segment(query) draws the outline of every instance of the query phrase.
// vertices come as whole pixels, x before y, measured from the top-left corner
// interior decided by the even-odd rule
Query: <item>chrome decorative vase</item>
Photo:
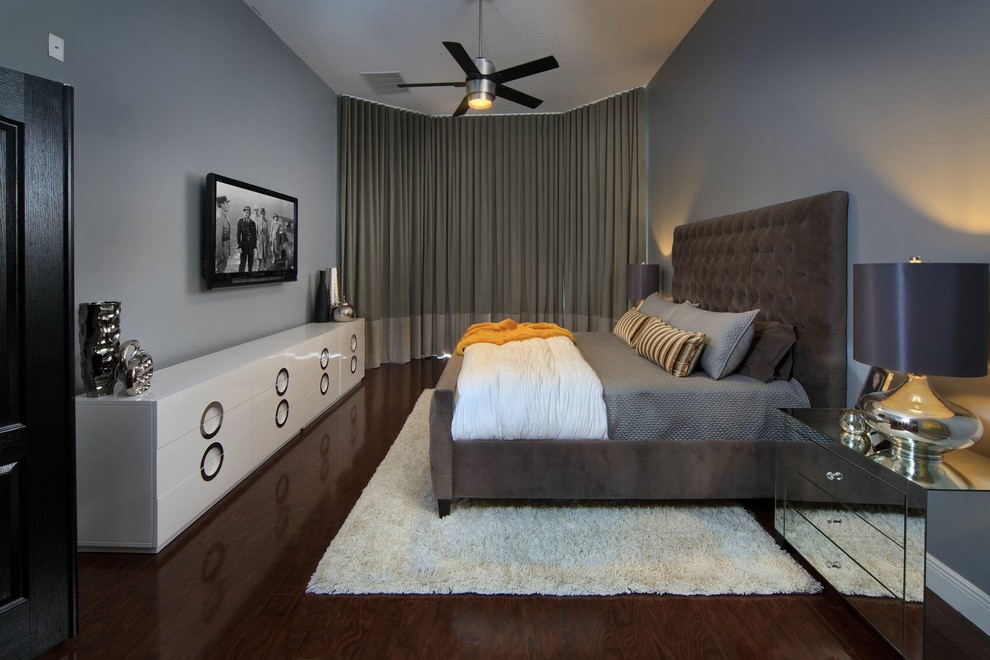
[[[333,320],[337,322],[344,322],[353,321],[355,317],[355,312],[354,307],[347,303],[346,299],[342,297],[339,305],[334,308],[333,313]]]
[[[124,386],[126,393],[131,396],[139,395],[150,389],[154,369],[151,355],[141,348],[138,340],[127,340],[120,345],[118,370],[120,379]]]
[[[84,304],[85,316],[83,327],[83,377],[87,390],[87,395],[91,397],[102,397],[112,394],[116,380],[119,360],[120,312],[120,301],[101,301]]]
[[[336,267],[329,268],[329,278],[328,282],[330,297],[330,304],[331,310],[340,304],[341,300],[340,292],[337,269]]]

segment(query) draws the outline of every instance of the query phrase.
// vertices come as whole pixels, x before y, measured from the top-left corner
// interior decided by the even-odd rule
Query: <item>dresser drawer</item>
[[[309,424],[333,404],[337,397],[329,391],[324,395],[318,390],[313,392],[302,400],[298,405],[300,423],[305,426]]]
[[[340,350],[341,355],[340,366],[340,392],[344,393],[356,386],[363,379],[365,368],[365,353],[364,320],[358,320],[343,325],[338,331],[341,343]]]
[[[292,389],[292,381],[302,372],[318,365],[319,354],[315,349],[311,352],[304,349],[289,349],[282,353],[265,358],[251,365],[251,382],[252,396],[256,397],[266,392],[274,389],[281,392],[287,388]]]
[[[339,355],[328,360],[326,369],[318,367],[306,370],[298,376],[297,383],[301,397],[305,398],[312,394],[325,391],[327,395],[334,397],[339,393],[339,370],[337,366],[339,362]]]
[[[194,430],[204,425],[208,427],[211,416],[211,404],[217,404],[224,410],[231,410],[248,401],[252,395],[250,367],[244,367],[163,398],[155,402],[156,416],[155,448],[160,448]]]
[[[169,541],[212,505],[253,469],[254,465],[250,443],[243,439],[238,442],[231,442],[202,456],[202,470],[197,469],[196,473],[156,500],[157,523],[157,544],[159,548]]]
[[[312,391],[315,383],[317,388],[319,380],[315,376],[315,372],[319,371],[319,367],[291,376],[283,393],[280,395],[278,389],[270,389],[253,398],[250,404],[251,408],[251,431],[256,431],[269,424],[278,424],[278,428],[287,425],[294,424],[297,431],[301,428],[294,413],[295,406]]]
[[[299,432],[305,424],[305,408],[300,401],[289,402],[284,400],[279,403],[278,418],[272,416],[265,420],[251,435],[251,449],[254,462],[259,464],[268,458]]]
[[[903,542],[904,508],[882,511],[871,505],[844,505],[835,501],[796,471],[788,469],[787,481],[788,505],[800,514],[862,568],[896,596],[904,597],[904,555]],[[859,514],[869,514],[869,521]]]
[[[322,368],[327,360],[340,356],[340,335],[331,328],[324,335],[310,340],[290,350],[296,359],[305,361],[318,363]]]
[[[905,500],[904,492],[894,487],[815,442],[786,442],[785,461],[787,467],[800,473],[834,499],[844,504],[866,504],[903,507]]]
[[[211,409],[211,418],[206,421],[203,429],[197,428],[155,452],[156,490],[156,497],[161,497],[192,476],[199,473],[202,461],[208,449],[215,444],[225,447],[240,443],[250,434],[251,410],[250,401],[230,410],[226,410],[216,415],[216,408]]]
[[[319,378],[314,389],[331,402],[339,397],[341,393],[340,370],[340,364],[341,358],[338,355],[330,360],[326,369],[321,369],[318,374]]]

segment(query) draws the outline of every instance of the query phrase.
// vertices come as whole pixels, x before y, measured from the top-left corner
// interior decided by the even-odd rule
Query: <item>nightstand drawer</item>
[[[845,505],[838,503],[796,471],[789,469],[787,477],[788,503],[833,543],[843,550],[856,563],[896,596],[904,597],[904,508],[879,509],[872,505]]]
[[[902,641],[904,609],[902,599],[894,595],[832,542],[788,503],[784,510],[785,538],[826,580],[848,599],[853,606],[898,649],[902,648]]]
[[[867,472],[815,442],[798,442],[786,442],[785,459],[787,467],[800,473],[834,499],[844,504],[864,504],[903,507],[905,502],[905,494],[882,480]]]
[[[816,528],[796,509],[789,502],[785,509],[785,538],[793,546],[841,593],[848,595],[858,595],[893,598],[894,594],[880,583]]]

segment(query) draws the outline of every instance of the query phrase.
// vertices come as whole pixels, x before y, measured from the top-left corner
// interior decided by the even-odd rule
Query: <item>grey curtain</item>
[[[343,96],[339,97],[339,189],[343,291],[360,316],[368,320],[367,366],[451,352],[470,323],[511,317],[518,321],[551,321],[575,331],[607,330],[626,309],[625,267],[642,259],[645,212],[645,141],[643,89],[636,89],[566,113],[504,116],[432,117]]]

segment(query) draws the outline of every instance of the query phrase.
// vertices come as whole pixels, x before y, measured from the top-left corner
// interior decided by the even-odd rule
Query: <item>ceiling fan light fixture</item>
[[[490,93],[482,91],[477,92],[472,92],[468,94],[468,104],[470,108],[477,110],[485,110],[490,109],[493,105],[494,95]]]
[[[485,110],[492,107],[495,96],[495,84],[492,80],[484,78],[467,80],[466,89],[468,106],[473,109],[478,110]]]

